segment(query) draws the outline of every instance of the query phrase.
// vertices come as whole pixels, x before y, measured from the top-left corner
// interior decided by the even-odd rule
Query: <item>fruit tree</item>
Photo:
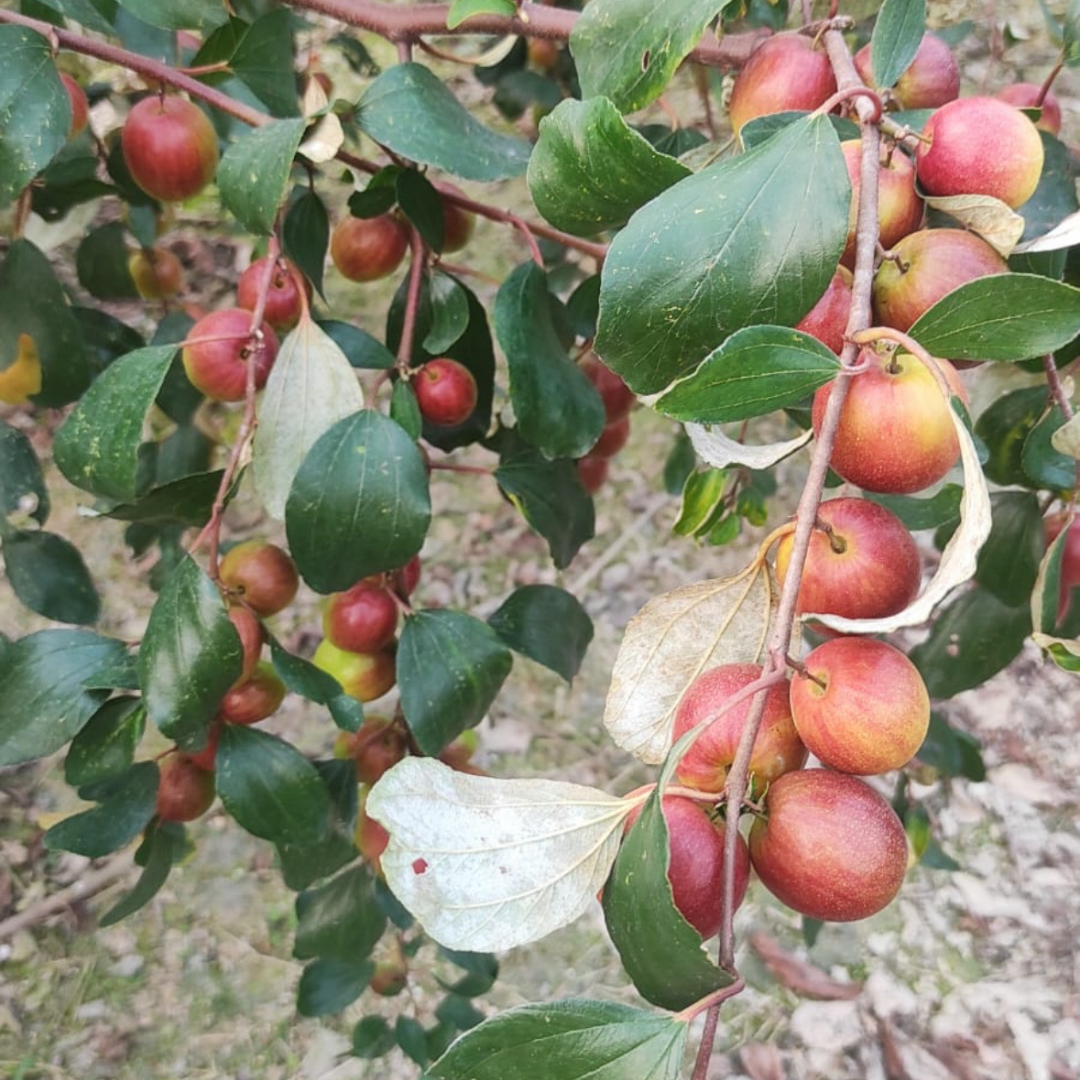
[[[427,977],[411,960],[427,944],[462,970],[434,1015],[361,1016],[352,1034],[355,1054],[374,1058],[397,1046],[429,1077],[469,1080],[704,1078],[724,1003],[742,990],[733,921],[751,875],[814,926],[869,917],[895,900],[910,866],[937,848],[912,777],[979,770],[977,747],[943,718],[940,703],[1002,670],[1031,637],[1053,665],[1080,671],[1080,571],[1074,362],[1080,351],[1080,213],[1068,114],[1051,87],[1080,63],[1080,9],[1047,10],[1045,35],[1058,57],[1036,84],[969,85],[956,57],[970,26],[929,26],[919,0],[852,6],[780,0],[601,0],[553,5],[501,0],[398,4],[375,0],[30,0],[0,5],[0,543],[8,585],[44,628],[0,639],[0,767],[63,755],[63,777],[88,806],[47,828],[45,848],[98,858],[132,845],[141,875],[99,921],[114,923],[146,905],[189,851],[211,806],[267,845],[296,901],[299,1012],[324,1017]],[[554,583],[519,583],[478,614],[425,597],[424,541],[451,509],[432,496],[438,472],[462,473],[463,491],[497,491],[542,541],[557,576],[593,538],[610,463],[634,437],[634,410],[653,410],[671,423],[666,482],[683,500],[676,531],[711,547],[754,536],[746,566],[727,578],[702,575],[650,600],[627,625],[602,718],[611,740],[654,774],[631,794],[557,780],[491,776],[475,762],[476,726],[494,709],[518,653],[572,681],[594,633],[583,599]],[[484,1017],[467,1003],[497,979],[496,953],[536,940],[580,917],[600,897],[608,934],[642,1006],[583,999],[540,1002]],[[67,485],[92,529],[115,538],[125,575],[156,595],[122,626],[102,616],[100,567],[50,520],[50,497]],[[252,251],[212,295],[176,239],[181,230]],[[288,695],[306,699],[317,730],[302,747],[271,721]],[[287,637],[282,614],[310,595],[321,597],[322,625]],[[495,278],[474,229],[481,218],[517,263]],[[794,517],[769,504],[778,483],[799,486]]]

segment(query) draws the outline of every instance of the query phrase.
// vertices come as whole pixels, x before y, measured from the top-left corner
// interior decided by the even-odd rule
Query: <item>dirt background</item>
[[[1080,1000],[1076,943],[1080,934],[1078,683],[1044,663],[1030,645],[1007,672],[944,706],[950,721],[980,738],[989,774],[985,782],[941,782],[917,787],[944,850],[963,866],[957,872],[913,868],[899,900],[871,921],[826,927],[811,950],[802,943],[799,921],[755,886],[736,920],[748,990],[725,1007],[710,1076],[781,1080],[1075,1080],[1080,1076]],[[0,943],[0,1076],[21,1080],[174,1077],[196,1080],[396,1078],[418,1073],[397,1051],[373,1063],[348,1057],[348,1032],[360,1016],[403,1008],[424,1021],[438,1001],[433,953],[420,954],[406,998],[387,1002],[368,994],[341,1016],[320,1022],[297,1018],[294,998],[301,965],[292,959],[293,897],[282,885],[269,846],[244,835],[217,809],[191,828],[197,849],[147,908],[114,928],[96,930],[94,922],[134,879],[129,870],[105,891]],[[495,775],[559,776],[621,792],[651,777],[607,740],[600,722],[612,662],[626,621],[649,597],[688,581],[724,574],[740,566],[764,531],[750,530],[729,549],[705,549],[671,534],[678,501],[663,493],[660,472],[673,436],[672,425],[641,409],[634,414],[632,439],[597,500],[597,535],[566,572],[555,573],[540,542],[483,477],[440,475],[432,487],[437,518],[426,546],[419,604],[456,604],[483,617],[517,585],[541,581],[561,584],[581,596],[595,622],[596,638],[573,686],[521,658],[481,731],[480,762]],[[0,770],[0,920],[93,873],[85,858],[43,852],[41,831],[77,807],[57,756],[32,767]],[[500,981],[480,1006],[488,1012],[519,1003],[582,995],[640,1004],[617,962],[597,910],[539,944],[503,956]],[[932,21],[976,20],[961,48],[967,93],[1045,74],[1054,59],[1036,7],[932,5]],[[80,517],[81,498],[50,468],[54,527],[82,546],[106,597],[102,631],[137,640],[152,602],[144,565],[131,563],[118,524]],[[167,239],[185,257],[202,298],[215,301],[247,263],[248,253],[227,240],[206,240],[218,210],[202,203]],[[292,697],[266,728],[287,735],[310,753],[327,753],[335,732],[326,714]],[[330,296],[334,313],[377,329],[390,288],[347,288],[339,280]],[[467,256],[496,275],[525,256],[501,228],[482,221]],[[319,630],[315,596],[305,591],[296,606],[273,622],[274,631],[299,645]],[[0,578],[0,631],[16,635],[47,625],[21,608]],[[247,495],[229,513],[233,536],[275,535]],[[1059,84],[1069,141],[1080,143],[1077,73],[1069,71]],[[769,503],[773,523],[790,511],[804,462],[789,466],[786,491]],[[1008,19],[1015,38],[1003,64],[991,54],[991,29]],[[46,462],[49,442],[33,419],[10,409],[0,415],[27,430]],[[525,206],[522,187],[505,184],[482,194],[502,206]],[[64,229],[37,237],[51,247],[64,242]],[[352,90],[347,74],[331,69],[343,96]],[[73,216],[66,229],[78,236],[86,223]],[[467,79],[458,88],[466,98],[478,92]],[[482,451],[461,459],[487,464]],[[151,736],[147,753],[165,746]]]

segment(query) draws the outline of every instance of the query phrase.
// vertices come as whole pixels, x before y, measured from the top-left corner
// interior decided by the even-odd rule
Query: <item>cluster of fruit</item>
[[[621,377],[614,373],[590,352],[582,362],[581,369],[600,395],[605,411],[606,423],[597,441],[587,455],[577,460],[577,469],[580,482],[587,492],[594,495],[607,479],[611,460],[623,449],[629,439],[630,427],[630,411],[636,399]]]

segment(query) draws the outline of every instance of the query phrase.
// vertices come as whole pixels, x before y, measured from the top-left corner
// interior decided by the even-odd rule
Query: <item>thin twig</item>
[[[405,376],[411,367],[416,324],[426,260],[426,247],[418,230],[410,224],[410,268],[401,334],[397,357],[397,368]]]
[[[1066,420],[1072,419],[1074,412],[1074,408],[1064,388],[1053,354],[1046,354],[1043,358],[1043,365],[1051,395],[1054,401],[1060,409]]]

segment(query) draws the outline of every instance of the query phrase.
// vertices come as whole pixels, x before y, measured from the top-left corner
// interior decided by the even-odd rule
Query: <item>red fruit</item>
[[[481,770],[472,764],[471,760],[478,747],[478,736],[474,730],[467,730],[440,751],[438,756],[441,761],[457,771],[462,771],[480,774]]]
[[[668,832],[669,858],[667,877],[671,885],[675,907],[705,940],[714,936],[720,929],[723,886],[723,857],[724,829],[715,827],[705,811],[693,800],[677,796],[664,796],[662,803],[662,811]],[[740,835],[736,851],[734,905],[736,910],[744,899],[749,879],[749,858],[746,844]],[[627,831],[641,813],[639,806],[628,816],[626,826]]]
[[[674,719],[673,740],[677,740],[697,724],[715,717],[682,758],[676,773],[679,784],[710,792],[719,792],[723,787],[728,770],[734,759],[745,722],[751,707],[751,698],[720,714],[723,707],[733,695],[762,676],[762,667],[752,664],[729,664],[703,672],[694,679],[679,702]],[[805,764],[807,752],[796,731],[789,706],[787,684],[773,686],[767,693],[764,716],[754,744],[749,769],[761,783],[769,783],[781,775]]]
[[[310,298],[310,285],[291,261],[281,257],[275,260],[264,314],[265,322],[275,330],[281,332],[291,329],[299,320],[304,304],[304,292]],[[250,264],[240,277],[237,288],[237,306],[250,312],[255,309],[260,289],[264,281],[271,260],[268,255]]]
[[[243,651],[242,679],[252,675],[259,660],[263,641],[263,627],[257,616],[250,610],[242,605],[236,605],[228,608],[228,615],[239,635]]]
[[[916,357],[898,352],[890,357],[865,348],[861,354],[870,367],[852,379],[843,405],[830,460],[831,467],[844,479],[868,491],[893,494],[908,494],[922,490],[942,479],[960,458],[960,445],[951,416],[951,407],[929,368]],[[814,394],[812,420],[815,436],[820,430],[834,383],[828,383]],[[967,394],[954,369],[947,362],[940,365],[952,394],[967,402]]]
[[[913,663],[900,650],[873,638],[849,636],[832,639],[815,648],[806,658],[804,671],[793,674],[790,689],[790,705],[796,728],[808,749],[826,766],[857,775],[881,774],[904,766],[922,746],[929,724],[930,702],[925,683]]]
[[[959,97],[960,75],[958,64],[946,42],[931,32],[925,32],[913,61],[900,77],[891,92],[893,98],[901,108],[906,110],[936,108]],[[872,76],[871,49],[869,43],[855,54],[854,60],[859,75],[868,86],[877,88]]]
[[[394,272],[401,263],[408,248],[408,232],[398,219],[388,214],[364,219],[351,216],[342,220],[335,228],[331,238],[330,251],[333,263],[342,275],[352,281],[367,282],[383,278]]]
[[[812,532],[798,599],[798,611],[862,619],[885,617],[903,610],[917,595],[921,577],[920,559],[914,540],[897,517],[883,507],[868,500],[855,498],[838,498],[822,503],[818,512],[818,526]],[[786,575],[793,541],[791,534],[782,539],[777,549],[776,570],[782,583]]]
[[[221,719],[215,718],[208,728],[206,745],[202,750],[195,753],[190,753],[186,755],[189,761],[198,768],[208,772],[213,772],[215,768],[216,758],[222,723]]]
[[[375,784],[385,772],[406,756],[408,744],[407,735],[402,726],[383,716],[369,715],[359,729],[347,738],[344,748],[345,756],[354,760],[358,781],[370,785]]]
[[[313,658],[313,663],[336,679],[346,693],[363,702],[373,701],[389,691],[396,681],[395,645],[373,654],[361,654],[339,649],[327,640],[323,640],[318,647]]]
[[[376,965],[369,984],[371,990],[381,996],[390,997],[401,993],[407,984],[408,974],[404,963],[400,961],[380,961]]]
[[[396,632],[398,620],[398,604],[387,589],[362,582],[345,592],[333,594],[329,599],[323,615],[323,635],[340,649],[361,653],[376,652],[390,644]]]
[[[145,299],[166,299],[178,293],[184,286],[184,272],[180,259],[171,251],[158,245],[150,248],[139,249],[131,255],[128,261],[128,268],[140,296]]]
[[[882,797],[856,777],[820,769],[790,772],[771,785],[765,799],[766,819],[758,818],[751,829],[749,843],[750,859],[764,885],[786,905],[811,918],[832,921],[851,921],[865,918],[885,908],[899,892],[907,866],[908,850],[904,829],[896,814]]]
[[[595,356],[591,354],[581,366],[582,371],[598,391],[603,402],[606,416],[609,422],[625,416],[629,413],[636,399],[634,394],[619,376],[605,365]]]
[[[475,214],[464,209],[444,197],[442,201],[444,222],[443,253],[453,253],[465,247],[472,235],[476,222]],[[444,182],[443,187],[457,195],[467,197],[466,193],[454,185]]]
[[[553,72],[558,63],[559,55],[559,48],[556,42],[549,39],[533,37],[529,39],[527,47],[527,55],[530,64],[538,69],[547,73]]]
[[[449,426],[463,423],[475,410],[478,398],[477,384],[471,372],[463,364],[448,358],[439,358],[426,362],[413,377],[413,386],[421,414],[426,421],[434,425]]]
[[[796,329],[816,338],[838,355],[842,351],[850,310],[852,294],[852,274],[842,265],[837,270],[823,294],[808,314],[796,325]]]
[[[1008,265],[995,249],[979,237],[964,230],[943,228],[921,230],[908,234],[895,244],[888,258],[881,262],[873,280],[873,302],[875,314],[880,323],[904,331],[908,330],[922,314],[950,292],[973,279],[1008,272]]]
[[[594,456],[590,454],[578,460],[576,464],[579,480],[587,493],[594,494],[602,487],[608,476],[610,467],[609,459]]]
[[[251,313],[237,307],[213,312],[200,319],[191,329],[182,352],[184,368],[191,383],[213,401],[242,401],[246,394],[248,363],[255,363],[255,385],[258,390],[264,386],[278,351],[278,339],[271,328],[263,327],[261,342],[251,338]]]
[[[419,583],[422,568],[420,557],[416,554],[404,567],[392,572],[392,582],[395,589],[406,598],[410,596]]]
[[[1040,106],[1037,102],[1042,88],[1036,83],[1020,82],[1004,88],[996,93],[997,98],[1015,107],[1023,109],[1041,108],[1041,115],[1035,126],[1055,136],[1060,134],[1062,119],[1062,113],[1059,99],[1051,91],[1046,94]]]
[[[361,787],[357,822],[354,834],[354,843],[364,859],[370,864],[377,875],[382,878],[381,857],[389,842],[389,834],[381,824],[369,816],[366,811],[366,803],[369,792],[369,788]]]
[[[199,767],[187,756],[182,754],[173,754],[161,765],[156,807],[157,814],[163,821],[186,822],[196,819],[206,812],[213,802],[215,793],[214,774]]]
[[[71,120],[68,133],[68,139],[72,138],[80,133],[86,128],[89,118],[89,104],[85,92],[73,77],[61,71],[59,76],[68,95],[71,107]]]
[[[250,725],[268,718],[281,706],[287,688],[270,663],[261,661],[249,677],[238,682],[227,692],[219,708],[219,715],[225,722],[242,725]]]
[[[298,589],[299,580],[295,565],[289,556],[278,546],[261,540],[248,540],[233,547],[222,557],[219,567],[219,578],[229,591],[240,597],[258,615],[265,617],[278,613],[291,603]]]
[[[213,178],[218,164],[218,140],[211,122],[197,106],[179,97],[152,95],[141,100],[132,108],[123,127],[121,138],[122,151],[131,177],[139,187],[154,198],[164,201],[180,201],[198,194]]]
[[[923,137],[916,150],[916,169],[920,186],[928,195],[945,196],[972,194],[993,196],[1015,209],[1028,200],[1034,192],[1042,171],[1044,152],[1038,129],[1020,110],[997,98],[975,96],[950,102],[935,111],[924,126]]]
[[[837,91],[835,76],[826,53],[817,47],[805,35],[781,34],[766,39],[757,47],[736,77],[730,98],[729,111],[732,127],[737,135],[745,123],[760,116],[781,112],[814,110]]]
[[[624,416],[619,419],[607,423],[590,452],[590,456],[594,458],[609,459],[618,454],[627,443],[630,431],[630,421],[628,416]]]
[[[878,214],[879,220],[879,244],[888,249],[921,226],[924,215],[924,204],[915,188],[915,166],[899,148],[882,145],[878,174],[879,182]],[[842,141],[841,146],[852,187],[852,200],[850,205],[848,236],[841,262],[850,269],[854,267],[855,255],[857,210],[861,191],[861,139]]]

